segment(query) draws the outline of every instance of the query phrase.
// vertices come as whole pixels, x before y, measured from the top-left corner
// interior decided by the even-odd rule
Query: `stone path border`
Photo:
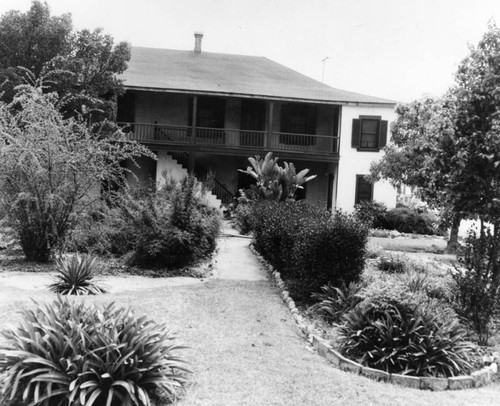
[[[277,271],[251,246],[252,251],[272,276],[277,286],[281,291],[281,295],[283,300],[287,305],[293,317],[299,328],[316,350],[318,354],[324,357],[336,367],[344,371],[358,374],[377,381],[388,382],[409,388],[430,390],[434,391],[453,390],[477,388],[490,384],[500,378],[497,362],[493,362],[489,365],[468,375],[448,378],[420,377],[389,373],[384,371],[366,367],[343,356],[329,345],[328,342],[317,336],[312,333],[312,329],[300,314],[293,300],[289,294],[279,272]]]

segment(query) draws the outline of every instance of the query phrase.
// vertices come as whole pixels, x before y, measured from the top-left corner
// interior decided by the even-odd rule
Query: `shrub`
[[[363,201],[355,205],[355,216],[360,220],[366,223],[370,228],[383,229],[387,228],[385,217],[387,213],[387,207],[382,203],[374,201]]]
[[[435,235],[439,233],[436,216],[431,213],[420,213],[414,209],[406,208],[395,208],[388,211],[385,215],[385,228],[403,233],[409,233]]]
[[[340,322],[342,316],[346,313],[354,308],[362,299],[360,292],[362,285],[351,281],[347,286],[344,282],[340,287],[335,287],[331,285],[322,286],[322,293],[313,293],[312,298],[317,301],[311,308],[312,311],[322,317],[331,324]]]
[[[89,255],[81,257],[77,254],[67,257],[62,257],[55,259],[58,266],[58,272],[55,276],[55,282],[50,285],[49,289],[53,292],[65,295],[92,295],[105,293],[105,290],[94,284],[93,280],[96,274],[97,262],[97,258]]]
[[[468,372],[471,367],[469,362],[472,349],[471,344],[465,341],[465,332],[458,324],[456,320],[445,323],[439,322],[438,317],[429,313],[416,311],[400,306],[388,305],[382,308],[372,307],[367,311],[361,307],[356,307],[344,316],[344,323],[340,329],[341,351],[346,355],[356,359],[364,365],[393,373],[399,373],[417,376],[454,376]]]
[[[389,254],[381,256],[377,264],[378,269],[385,272],[392,273],[401,273],[405,272],[406,268],[406,263],[407,259],[401,255]]]
[[[254,223],[255,248],[273,265],[278,268],[289,284],[289,290],[294,298],[300,300],[310,300],[311,293],[320,291],[321,287],[329,283],[339,286],[343,282],[348,283],[358,280],[364,266],[367,235],[368,230],[364,224],[352,216],[339,212],[332,216],[329,212],[302,202],[274,202],[262,201],[255,203],[253,211]]]
[[[182,268],[207,256],[213,252],[216,246],[216,240],[220,230],[219,214],[206,203],[204,193],[195,178],[191,176],[179,182],[169,180],[164,188],[158,190],[154,187],[144,188],[139,190],[125,191],[112,199],[110,207],[104,205],[90,212],[74,233],[70,243],[67,248],[80,251],[122,255],[129,252],[129,262],[140,267],[169,268]]]
[[[130,213],[130,220],[136,231],[136,236],[131,264],[144,267],[157,267],[180,268],[207,256],[214,251],[220,228],[220,220],[216,209],[210,207],[203,201],[203,194],[194,177],[190,176],[183,179],[180,183],[171,185],[147,196],[143,201],[139,201],[136,210]]]
[[[309,281],[310,293],[319,291],[321,287],[329,283],[339,286],[343,283],[358,281],[364,268],[368,230],[366,226],[350,215],[340,212],[336,212],[333,217],[321,215],[302,222],[295,236],[295,242],[292,253],[293,262],[289,265],[296,268],[302,279]]]
[[[489,329],[492,318],[500,313],[500,289],[495,279],[500,263],[500,259],[496,250],[496,242],[488,229],[477,237],[472,230],[466,239],[464,249],[458,260],[463,268],[457,269],[453,276],[456,283],[456,291],[455,296],[457,313],[472,325],[479,337],[479,344],[487,345],[490,333]]]
[[[19,328],[5,331],[3,335],[8,342],[0,348],[0,373],[6,373],[2,404],[15,400],[37,406],[84,404],[90,406],[149,405],[157,390],[165,397],[174,399],[178,389],[185,380],[186,365],[175,353],[183,347],[173,344],[174,337],[167,331],[166,327],[148,320],[144,317],[136,318],[131,311],[111,304],[102,309],[95,306],[58,297],[55,302],[37,306],[35,310],[23,311],[24,320]]]
[[[234,212],[235,218],[235,224],[237,228],[241,234],[246,234],[250,233],[253,229],[253,202],[249,202],[245,204],[238,204]]]

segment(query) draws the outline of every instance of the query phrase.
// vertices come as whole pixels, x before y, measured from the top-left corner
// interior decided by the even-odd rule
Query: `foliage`
[[[406,271],[406,263],[407,259],[402,256],[394,254],[389,254],[381,256],[377,264],[378,269],[385,272],[394,273],[402,273]]]
[[[50,285],[49,289],[53,292],[65,295],[92,295],[105,293],[105,290],[94,284],[93,280],[97,272],[97,258],[94,256],[81,256],[77,254],[70,256],[60,257],[55,260],[58,266],[58,272],[55,276],[55,282]]]
[[[418,101],[396,108],[398,117],[392,131],[393,145],[387,147],[383,159],[371,168],[375,178],[383,177],[391,180],[393,184],[405,184],[418,188],[421,197],[432,206],[444,209],[450,222],[457,228],[460,218],[470,217],[492,222],[496,227],[500,214],[500,101],[497,90],[500,85],[500,31],[495,24],[490,24],[487,31],[476,47],[471,47],[469,56],[462,61],[457,71],[455,84],[442,99]]]
[[[413,311],[409,308],[388,305],[384,308],[372,308],[367,311],[361,307],[355,308],[344,316],[344,324],[340,327],[341,343],[341,351],[348,356],[358,359],[361,363],[370,367],[381,369],[391,373],[399,373],[417,376],[439,376],[444,377],[460,375],[467,372],[471,368],[469,361],[472,347],[465,339],[465,332],[456,321],[441,323],[436,316],[426,312]]]
[[[393,208],[395,209],[388,210],[383,219],[385,225],[384,229],[395,230],[402,233],[409,233],[429,235],[434,235],[440,233],[439,225],[436,216],[429,212],[420,213],[414,209],[406,208]]]
[[[127,170],[119,164],[126,160],[142,155],[153,156],[148,149],[130,140],[120,131],[100,138],[87,129],[85,123],[73,118],[65,119],[57,108],[58,100],[55,94],[43,94],[40,87],[25,86],[18,89],[14,101],[10,104],[0,103],[0,201],[18,235],[27,260],[47,262],[54,250],[61,246],[80,212],[99,196],[96,190],[103,179],[121,182]]]
[[[158,191],[155,186],[116,193],[111,200],[111,207],[102,204],[87,214],[76,229],[67,245],[67,249],[118,255],[128,254],[130,264],[142,267],[165,268],[181,268],[208,256],[214,251],[220,228],[219,215],[215,209],[209,206],[205,199],[205,193],[194,177],[190,176],[180,181],[170,181]]]
[[[357,218],[366,223],[372,228],[378,229],[395,230],[402,233],[408,233],[432,235],[441,233],[437,216],[430,212],[418,210],[413,208],[399,207],[388,210],[384,204],[376,202],[363,201],[355,206],[355,214]]]
[[[387,207],[382,203],[374,201],[362,201],[355,205],[355,214],[358,219],[368,224],[369,228],[374,228],[387,229],[385,222],[385,218],[387,211]]]
[[[354,282],[352,282],[347,285],[344,283],[339,287],[328,285],[321,287],[322,293],[313,293],[312,298],[317,302],[310,308],[313,312],[320,315],[329,323],[339,323],[343,315],[349,311],[355,308],[357,304],[361,302],[362,298],[359,293],[364,285]]]
[[[240,202],[246,202],[249,200],[258,200],[262,199],[269,200],[294,200],[297,189],[301,189],[305,183],[315,178],[317,175],[307,176],[309,169],[305,169],[296,174],[295,164],[284,162],[283,168],[279,166],[277,157],[273,159],[272,152],[268,152],[264,158],[257,156],[247,158],[251,165],[245,170],[239,170],[240,172],[245,173],[253,177],[257,183],[249,189],[240,191],[242,195]]]
[[[500,289],[494,279],[499,272],[500,262],[497,251],[498,243],[488,229],[477,237],[472,230],[467,237],[465,247],[459,258],[462,268],[457,268],[453,276],[456,283],[456,312],[471,324],[478,335],[480,344],[487,345],[490,333],[490,324],[494,316],[500,315]]]
[[[16,86],[26,82],[26,69],[32,72],[35,78],[51,79],[46,82],[46,92],[58,92],[60,99],[66,99],[66,103],[59,105],[66,115],[74,115],[76,110],[81,114],[88,114],[91,122],[98,122],[105,118],[114,120],[116,111],[115,96],[122,92],[122,82],[117,76],[125,71],[130,55],[130,44],[122,42],[115,45],[111,36],[103,34],[102,29],[73,31],[71,15],[66,13],[60,17],[51,16],[49,5],[34,0],[31,7],[25,14],[15,11],[6,12],[0,19],[0,83],[4,83],[3,101],[10,102],[14,96]]]
[[[235,224],[237,228],[241,234],[247,234],[252,231],[253,227],[253,211],[252,202],[248,202],[247,204],[238,204],[234,212],[235,218]]]
[[[287,202],[261,201],[253,204],[255,247],[269,262],[279,269],[285,279],[294,279],[296,283],[289,283],[290,290],[295,299],[310,300],[311,293],[319,291],[321,287],[329,283],[339,285],[343,282],[348,283],[358,280],[364,266],[366,244],[368,231],[365,225],[349,215],[339,212],[332,215],[328,211],[314,207],[302,202]]]
[[[157,267],[178,268],[185,266],[209,255],[215,250],[217,237],[220,229],[220,221],[216,209],[209,207],[204,200],[204,196],[195,178],[191,176],[185,178],[179,183],[171,185],[147,195],[142,199],[133,202],[133,209],[128,211],[130,225],[136,234],[133,245],[133,255],[131,259],[132,264],[144,267]]]
[[[36,406],[63,405],[138,405],[143,406],[150,405],[154,393],[157,388],[167,396],[174,399],[178,389],[185,380],[185,362],[177,356],[177,351],[183,348],[173,343],[174,337],[164,325],[157,324],[145,317],[137,318],[129,309],[117,308],[113,303],[102,308],[59,297],[52,303],[37,305],[36,309],[23,312],[24,319],[19,328],[4,331],[3,335],[7,341],[0,348],[0,371],[6,374],[2,405],[13,399]]]

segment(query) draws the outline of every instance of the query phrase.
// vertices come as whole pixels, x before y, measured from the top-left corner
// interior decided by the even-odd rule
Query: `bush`
[[[239,203],[234,212],[235,218],[235,224],[240,233],[244,235],[250,233],[253,229],[253,205],[252,201],[247,203]]]
[[[178,389],[185,380],[185,363],[176,354],[182,347],[172,343],[174,338],[165,327],[143,318],[136,318],[130,310],[109,305],[102,309],[59,297],[54,302],[23,313],[24,319],[19,328],[5,331],[3,335],[8,342],[0,348],[0,373],[6,373],[2,404],[15,400],[36,406],[85,404],[89,406],[150,405],[158,390],[164,398],[176,399]]]
[[[69,257],[62,257],[55,259],[58,266],[58,272],[55,276],[55,282],[48,287],[53,292],[65,295],[92,295],[105,293],[105,290],[95,285],[92,281],[96,274],[97,258],[89,255],[81,257],[77,254]]]
[[[173,184],[148,196],[140,202],[135,212],[131,213],[130,220],[136,231],[133,254],[131,258],[131,264],[143,267],[158,267],[179,268],[190,264],[207,256],[215,250],[217,237],[220,229],[220,220],[216,209],[209,207],[203,200],[203,194],[193,176],[184,178],[179,184]]]
[[[417,376],[439,376],[443,377],[454,376],[468,372],[471,367],[470,362],[471,344],[465,341],[465,331],[461,329],[456,320],[445,323],[441,323],[436,316],[429,313],[416,311],[403,306],[388,305],[384,307],[371,307],[368,311],[361,307],[356,307],[344,316],[344,323],[340,329],[341,350],[345,355],[356,359],[364,365],[393,373],[399,373]]]
[[[458,260],[463,268],[457,269],[453,276],[457,286],[455,296],[457,313],[470,323],[478,335],[480,344],[487,345],[490,333],[489,329],[492,318],[500,314],[500,289],[495,279],[495,274],[499,273],[500,259],[496,250],[496,241],[488,230],[477,237],[472,230],[466,239],[464,249]]]
[[[220,220],[216,209],[209,207],[205,200],[204,193],[194,177],[188,177],[180,182],[170,181],[160,191],[150,187],[120,194],[112,199],[110,207],[104,205],[88,214],[73,235],[67,249],[88,252],[123,255],[130,252],[129,263],[141,267],[166,268],[182,268],[211,254],[216,246],[216,240],[220,230]]]
[[[385,218],[387,213],[387,207],[382,203],[374,201],[363,201],[355,205],[355,216],[360,220],[364,222],[371,228],[382,229],[386,229],[387,227]]]
[[[289,283],[290,292],[296,300],[310,300],[311,293],[320,291],[321,287],[330,283],[336,286],[358,280],[364,266],[367,235],[368,231],[365,225],[352,216],[339,212],[332,215],[327,211],[314,207],[302,202],[271,202],[264,201],[255,203],[253,210],[254,222],[255,247],[272,265],[279,269],[283,276]]]
[[[381,256],[377,264],[378,269],[385,272],[392,273],[403,273],[407,269],[406,264],[407,259],[401,255],[390,254]]]
[[[388,210],[383,203],[369,201],[365,201],[355,205],[355,216],[360,220],[366,223],[370,228],[388,230],[395,230],[401,233],[410,233],[430,235],[442,234],[443,230],[440,230],[439,221],[436,215],[430,212],[421,211],[414,208],[403,207],[399,207]]]
[[[436,216],[431,213],[420,213],[414,209],[404,208],[395,208],[388,211],[385,215],[385,228],[403,233],[411,233],[429,235],[439,234]]]

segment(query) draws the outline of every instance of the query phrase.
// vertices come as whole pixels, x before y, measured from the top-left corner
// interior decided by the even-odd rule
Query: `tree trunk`
[[[445,254],[456,254],[458,249],[458,239],[459,227],[461,222],[461,218],[459,214],[454,214],[453,217],[452,224],[450,232],[450,237],[445,250]]]

